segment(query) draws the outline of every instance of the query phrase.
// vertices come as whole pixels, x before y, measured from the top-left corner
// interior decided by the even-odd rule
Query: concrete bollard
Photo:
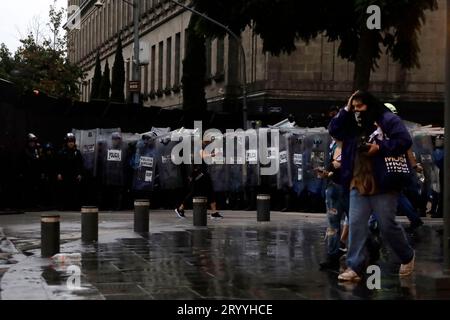
[[[270,195],[264,194],[259,194],[261,195],[257,195],[257,221],[260,222],[266,222],[270,221],[270,199],[271,199]]]
[[[134,232],[141,233],[148,233],[149,231],[149,210],[150,204],[149,200],[135,200],[134,205],[135,209],[134,210]]]
[[[207,198],[203,197],[197,197],[193,199],[193,222],[194,226],[201,227],[207,226],[207,207],[208,203]]]
[[[85,206],[87,207],[82,207],[81,212],[81,224],[82,242],[87,243],[98,242],[98,207],[89,207]]]
[[[60,252],[60,215],[41,215],[41,256],[46,258],[51,257]]]

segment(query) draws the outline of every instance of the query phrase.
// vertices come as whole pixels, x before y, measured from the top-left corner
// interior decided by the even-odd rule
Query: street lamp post
[[[243,101],[242,115],[243,125],[243,129],[246,130],[247,128],[247,85],[246,64],[246,60],[245,51],[240,38],[231,30],[226,26],[219,22],[196,10],[175,0],[169,0],[173,3],[201,17],[222,28],[236,40],[240,47],[240,51],[242,60],[242,79]]]
[[[133,65],[132,80],[135,84],[139,83],[138,89],[133,89],[138,91],[133,93],[133,103],[138,104],[140,101],[140,83],[141,79],[140,70],[140,62],[139,58],[140,48],[139,39],[140,5],[140,0],[132,0],[133,2],[126,0],[121,0],[129,5],[133,7],[134,39],[134,54]],[[95,7],[100,8],[104,5],[103,0],[99,0],[95,3]]]

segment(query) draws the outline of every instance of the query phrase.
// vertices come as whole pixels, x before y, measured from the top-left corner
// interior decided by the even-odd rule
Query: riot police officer
[[[22,169],[20,174],[23,185],[22,202],[27,210],[36,209],[38,204],[39,198],[40,187],[41,177],[41,160],[38,147],[38,140],[37,136],[30,132],[27,136],[27,144],[21,159],[21,164],[20,166]]]
[[[60,192],[59,199],[61,209],[75,210],[79,210],[80,204],[80,184],[82,180],[83,167],[82,156],[76,145],[76,138],[72,133],[68,133],[65,138],[65,144],[63,148],[59,153],[58,157],[57,172],[57,178],[60,188],[58,188]]]

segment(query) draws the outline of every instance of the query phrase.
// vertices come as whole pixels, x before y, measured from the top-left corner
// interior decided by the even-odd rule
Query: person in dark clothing
[[[190,191],[183,201],[181,203],[175,210],[176,213],[179,218],[184,218],[185,216],[184,211],[185,205],[188,201],[194,197],[206,197],[212,211],[211,218],[214,219],[222,219],[223,217],[217,210],[217,204],[211,178],[209,174],[207,169],[207,165],[204,161],[206,157],[215,157],[214,153],[207,154],[204,150],[210,141],[204,140],[203,143],[203,147],[200,153],[202,161],[202,165],[194,165],[192,173],[189,178],[190,186]]]
[[[433,152],[433,160],[434,164],[439,170],[439,178],[440,192],[432,191],[432,199],[431,218],[443,218],[443,199],[444,177],[444,135],[438,135],[435,140],[435,148]]]
[[[60,209],[73,210],[79,211],[80,207],[80,184],[82,180],[83,167],[82,156],[76,145],[76,141],[75,137],[72,133],[68,133],[65,138],[66,144],[60,152],[58,156],[57,171],[57,178],[59,186],[59,193]]]
[[[341,230],[342,232],[341,222],[348,210],[348,192],[344,192],[343,188],[340,184],[340,173],[342,145],[340,142],[334,140],[330,146],[330,159],[332,159],[327,169],[316,168],[315,170],[319,178],[326,180],[327,186],[325,191],[328,225],[326,233],[327,249],[327,257],[325,261],[320,263],[320,269],[338,269],[340,265],[339,259],[343,254],[341,242]]]
[[[349,100],[347,106],[341,109],[337,116],[333,118],[329,126],[329,132],[332,137],[343,142],[341,169],[341,183],[346,190],[350,190],[349,220],[350,232],[347,259],[347,269],[337,277],[342,281],[359,281],[367,260],[366,243],[369,233],[368,219],[375,211],[379,218],[379,227],[383,238],[390,246],[401,261],[399,276],[408,276],[413,272],[415,257],[414,250],[410,247],[403,228],[395,221],[400,186],[389,185],[385,183],[386,174],[384,167],[385,157],[398,157],[405,154],[412,145],[412,140],[407,129],[400,118],[391,112],[373,96],[367,92],[357,91]]]
[[[41,164],[41,159],[38,147],[38,138],[32,133],[27,134],[27,145],[22,156],[20,168],[21,168],[21,177],[23,189],[22,198],[22,202],[26,210],[32,210],[36,209],[39,203],[40,195],[40,189],[42,170]]]
[[[54,148],[51,143],[44,144],[41,156],[42,166],[42,204],[47,210],[52,209],[55,204],[56,183],[57,179],[57,160]]]

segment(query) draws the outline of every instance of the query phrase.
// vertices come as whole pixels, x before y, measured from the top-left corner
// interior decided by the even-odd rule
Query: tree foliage
[[[111,83],[110,80],[110,71],[109,67],[108,60],[106,60],[104,72],[101,80],[100,89],[100,99],[107,100],[109,100],[110,96]]]
[[[188,115],[195,116],[201,114],[207,109],[207,104],[205,96],[205,89],[206,57],[205,36],[198,33],[193,29],[199,21],[198,16],[192,15],[190,21],[186,34],[186,51],[185,58],[183,62],[183,76],[182,80],[183,88],[183,108]],[[191,119],[186,119],[186,123],[188,125]]]
[[[0,48],[0,76],[15,83],[23,91],[39,90],[51,96],[78,99],[80,82],[84,79],[84,74],[81,68],[67,60],[65,37],[60,36],[59,29],[62,23],[64,17],[62,10],[58,11],[52,6],[49,13],[50,22],[49,24],[50,28],[53,33],[53,37],[45,39],[42,43],[37,41],[34,34],[30,34],[25,38],[20,40],[21,45],[12,57],[9,51],[3,43]]]
[[[101,98],[100,97],[100,89],[102,78],[101,66],[100,57],[99,53],[97,53],[93,80],[92,81],[91,95],[90,99],[92,100]]]
[[[124,98],[125,73],[123,53],[122,44],[120,34],[118,38],[116,53],[112,70],[111,93],[111,100],[115,102],[123,103],[125,99]]]
[[[295,50],[297,41],[301,40],[307,43],[322,33],[330,41],[339,41],[338,55],[343,58],[356,63],[356,73],[360,72],[359,68],[368,68],[370,78],[370,71],[378,67],[377,63],[383,51],[389,55],[404,68],[420,67],[418,36],[421,28],[425,21],[426,10],[434,10],[438,7],[436,0],[327,0],[302,1],[296,0],[193,0],[195,6],[198,10],[223,23],[233,30],[239,32],[249,26],[263,39],[263,50],[272,54],[290,53]],[[366,26],[366,21],[369,16],[366,11],[370,5],[378,5],[381,9],[381,16],[382,26],[381,30],[369,31]],[[197,32],[211,36],[222,36],[225,31],[204,20],[199,20],[194,28]],[[361,70],[365,75],[365,79],[354,80],[367,83],[362,86],[368,85],[367,70]]]

